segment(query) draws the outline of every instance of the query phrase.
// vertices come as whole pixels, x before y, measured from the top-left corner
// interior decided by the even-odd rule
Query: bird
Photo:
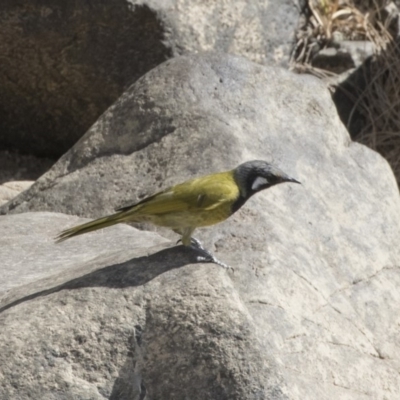
[[[207,175],[191,179],[149,196],[138,202],[116,209],[115,213],[62,231],[56,238],[56,242],[61,242],[70,238],[120,223],[143,222],[148,222],[158,226],[168,227],[182,236],[180,240],[184,246],[191,247],[200,253],[196,261],[214,263],[226,268],[230,268],[202,246],[201,242],[192,236],[195,229],[220,223],[228,218],[241,208],[254,194],[278,184],[286,182],[301,183],[284,173],[281,169],[268,162],[260,160],[251,160],[243,163],[231,170]]]

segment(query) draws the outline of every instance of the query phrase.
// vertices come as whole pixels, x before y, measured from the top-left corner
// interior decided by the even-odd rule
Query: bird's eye
[[[266,187],[269,183],[267,179],[264,177],[259,176],[254,179],[254,180],[251,187],[252,191],[257,191],[261,189]]]

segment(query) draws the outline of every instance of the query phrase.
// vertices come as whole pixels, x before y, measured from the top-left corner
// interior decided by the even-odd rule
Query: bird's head
[[[246,162],[238,166],[234,171],[234,178],[239,187],[242,197],[247,199],[255,193],[277,184],[287,182],[300,183],[300,182],[290,177],[278,168],[268,162],[259,160],[255,160]]]

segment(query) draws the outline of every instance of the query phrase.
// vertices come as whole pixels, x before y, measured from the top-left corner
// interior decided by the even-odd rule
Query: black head
[[[247,200],[249,197],[258,192],[280,183],[289,182],[300,183],[300,182],[290,177],[278,168],[264,161],[258,160],[246,162],[238,166],[234,171],[234,178],[239,187],[241,193],[241,197]]]

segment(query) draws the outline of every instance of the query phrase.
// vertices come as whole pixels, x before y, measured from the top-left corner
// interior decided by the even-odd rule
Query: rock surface
[[[79,142],[28,190],[1,208],[0,213],[35,211],[55,211],[88,217],[98,217],[127,202],[133,202],[164,188],[200,174],[233,168],[242,162],[253,158],[266,159],[280,165],[285,172],[295,177],[302,171],[296,171],[297,164],[301,167],[302,158],[310,158],[316,162],[320,159],[321,148],[326,148],[327,139],[322,133],[328,123],[336,125],[336,133],[328,140],[346,147],[351,141],[338,118],[328,92],[318,80],[308,76],[298,76],[278,68],[264,67],[239,57],[211,54],[174,58],[147,74],[127,90],[124,94],[98,121]]]
[[[8,151],[0,151],[0,205],[4,204],[9,201],[23,191],[28,189],[38,177],[48,170],[54,162],[53,160],[36,158],[36,157],[7,152]]]
[[[3,0],[0,5],[0,52],[3,61],[0,67],[0,84],[2,91],[0,102],[0,147],[36,155],[57,158],[67,151],[123,92],[126,87],[152,68],[174,55],[205,50],[214,50],[242,54],[257,62],[287,63],[300,10],[292,0],[230,0],[222,2],[205,2],[201,0],[114,0],[95,2],[73,2],[40,0],[33,2],[26,0],[16,2],[12,0]]]
[[[7,203],[9,201],[15,197],[22,192],[26,190],[30,187],[31,187],[34,182],[32,181],[14,181],[10,182],[7,182],[1,185],[0,186],[0,205]]]
[[[181,246],[168,248],[165,240],[153,233],[138,231],[125,225],[111,228],[105,232],[88,235],[84,241],[71,241],[56,245],[52,239],[61,228],[78,222],[77,218],[48,213],[30,213],[0,218],[0,248],[2,281],[0,288],[0,350],[0,399],[119,399],[143,399],[146,391],[149,399],[237,399],[254,398],[285,399],[273,361],[259,340],[254,323],[226,271],[219,266],[202,264],[192,265],[196,255]]]
[[[318,68],[338,74],[346,73],[347,76],[356,68],[360,67],[367,59],[376,53],[376,47],[372,42],[366,41],[348,41],[344,40],[339,42],[334,43],[334,46],[322,49],[312,58],[312,66]],[[345,78],[339,77],[333,77],[337,80],[342,80]],[[332,77],[329,81],[333,81]]]
[[[352,141],[340,121],[327,89],[316,79],[250,63],[239,57],[210,55],[171,59],[135,83],[102,117],[77,145],[30,189],[1,210],[23,214],[1,216],[0,236],[1,266],[5,271],[17,271],[21,279],[3,279],[3,287],[15,282],[2,299],[0,367],[3,393],[49,399],[139,399],[146,390],[148,399],[207,399],[307,399],[396,400],[400,391],[399,291],[400,279],[400,200],[395,180],[387,163],[376,153]],[[279,185],[255,196],[224,224],[201,231],[199,237],[218,257],[236,269],[234,275],[212,264],[193,264],[193,254],[180,248],[166,248],[159,236],[149,236],[149,246],[158,238],[159,247],[131,246],[143,234],[132,229],[133,240],[123,239],[130,228],[119,226],[54,245],[51,241],[56,232],[77,222],[76,218],[22,212],[43,209],[97,217],[127,199],[133,201],[164,187],[200,173],[232,167],[247,159],[269,159],[303,183]],[[42,268],[41,279],[25,283],[22,278],[34,259]],[[71,260],[67,270],[63,265],[69,255]],[[45,215],[47,224],[36,222]]]
[[[0,151],[0,184],[12,181],[34,181],[47,171],[54,163],[54,160],[34,157],[34,156],[23,155],[6,151]]]

